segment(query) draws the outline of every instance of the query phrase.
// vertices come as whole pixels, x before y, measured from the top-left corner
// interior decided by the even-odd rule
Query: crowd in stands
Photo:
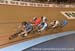
[[[46,3],[59,3],[57,4],[62,3],[75,3],[75,0],[13,0],[15,1],[19,1],[30,2],[35,2]]]

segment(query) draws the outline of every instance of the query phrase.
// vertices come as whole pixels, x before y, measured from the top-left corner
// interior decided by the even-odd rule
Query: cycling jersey
[[[39,17],[34,23],[34,25],[38,26],[41,22],[41,19]]]

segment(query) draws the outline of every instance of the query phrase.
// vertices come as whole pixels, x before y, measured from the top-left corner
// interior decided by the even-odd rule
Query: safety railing
[[[0,0],[0,4],[13,5],[23,6],[27,6],[38,7],[57,7],[70,8],[75,8],[75,5],[73,4],[51,4],[45,3],[41,3],[29,2],[18,1],[8,0]]]

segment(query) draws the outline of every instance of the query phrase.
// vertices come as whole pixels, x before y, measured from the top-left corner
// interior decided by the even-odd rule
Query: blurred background
[[[43,3],[51,3],[62,4],[60,3],[67,4],[75,4],[75,0],[13,0],[16,1],[21,1],[28,2],[32,2]]]

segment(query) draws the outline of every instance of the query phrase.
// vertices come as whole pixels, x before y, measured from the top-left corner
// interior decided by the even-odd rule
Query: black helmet
[[[43,19],[43,16],[41,16],[41,19]]]
[[[21,25],[26,25],[28,23],[25,21],[21,23],[23,24]]]

